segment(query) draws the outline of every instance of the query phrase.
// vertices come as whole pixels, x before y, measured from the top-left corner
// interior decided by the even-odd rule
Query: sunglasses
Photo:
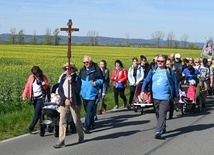
[[[69,69],[67,66],[66,68],[64,68],[65,71]]]
[[[158,63],[164,63],[166,61],[161,60],[157,60]]]
[[[84,64],[88,64],[90,62],[87,61],[85,62],[82,63]]]

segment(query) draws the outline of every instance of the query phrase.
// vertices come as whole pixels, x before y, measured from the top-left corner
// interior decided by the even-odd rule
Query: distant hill
[[[156,44],[156,41],[153,39],[133,39],[119,38],[115,38],[98,36],[97,38],[99,46],[100,45],[127,45],[127,43],[132,46],[144,46],[148,47],[157,45]],[[86,36],[72,36],[72,43],[75,44],[90,44],[90,37]],[[5,33],[1,34],[0,35],[1,41],[6,42],[8,42],[9,34]],[[203,44],[204,43],[196,42],[187,42],[186,45],[188,46],[192,44],[194,44],[195,47],[202,48]],[[44,42],[44,35],[38,35],[36,36],[39,44]],[[67,36],[58,36],[61,38],[60,43],[61,44],[67,44]],[[25,41],[26,43],[30,43],[30,41],[33,37],[33,35],[25,35]],[[165,40],[161,40],[160,42],[160,46],[166,46],[166,42],[167,43]],[[182,45],[181,41],[174,40],[178,46],[182,46]]]

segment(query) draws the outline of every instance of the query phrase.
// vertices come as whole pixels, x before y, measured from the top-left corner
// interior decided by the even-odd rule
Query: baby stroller
[[[142,86],[142,83],[139,83],[136,87],[135,93],[134,95],[133,106],[134,112],[137,112],[140,108],[141,110],[141,116],[144,112],[144,108],[147,107],[152,107],[153,105],[152,101],[151,96],[150,90],[146,90],[148,91],[144,94],[144,101],[142,101],[139,95],[140,95]]]
[[[40,136],[43,137],[45,134],[46,127],[48,132],[53,132],[54,129],[54,136],[57,137],[59,136],[59,119],[60,115],[59,110],[59,105],[56,103],[59,102],[59,98],[56,94],[56,91],[59,85],[59,83],[58,83],[54,85],[53,86],[51,92],[51,101],[49,102],[45,102],[41,112],[42,113],[41,118],[40,132]]]
[[[202,103],[200,94],[201,90],[201,85],[199,84],[197,84],[196,89],[195,99],[193,100],[192,100],[187,97],[186,98],[187,91],[189,87],[189,84],[187,84],[181,83],[180,86],[180,98],[178,103],[176,103],[176,107],[177,107],[182,110],[181,111],[182,114],[186,114],[187,112],[191,112],[195,110],[195,109],[199,112],[203,111],[202,110]]]

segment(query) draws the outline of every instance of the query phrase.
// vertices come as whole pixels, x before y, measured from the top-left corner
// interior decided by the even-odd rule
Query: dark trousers
[[[96,108],[95,106],[96,100],[87,100],[83,99],[83,103],[86,114],[85,118],[84,129],[85,127],[88,131],[90,128],[94,123],[94,116],[96,113]]]
[[[41,98],[33,100],[34,112],[34,116],[32,121],[29,127],[30,130],[33,130],[39,119],[41,120],[41,112],[43,105],[43,100],[44,99]]]
[[[118,102],[118,96],[119,94],[122,99],[125,105],[127,102],[127,100],[125,94],[125,88],[115,88],[114,86],[114,95],[115,105],[119,105]]]
[[[169,102],[171,101],[167,100],[160,100],[154,99],[154,101],[153,102],[157,120],[156,129],[156,133],[157,131],[159,132],[165,129],[166,127],[166,119],[167,111],[169,106]]]
[[[174,107],[174,102],[170,100],[169,107],[170,105],[169,113],[169,117],[173,117]]]
[[[129,100],[129,104],[132,104],[133,102],[133,100],[135,92],[136,86],[130,86],[130,93]]]

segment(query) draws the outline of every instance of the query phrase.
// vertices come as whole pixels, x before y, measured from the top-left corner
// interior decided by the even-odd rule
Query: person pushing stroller
[[[78,84],[77,79],[76,81],[77,75],[76,73],[77,69],[73,63],[70,64],[71,67],[70,68],[71,74],[69,75],[67,74],[63,74],[60,81],[59,86],[58,92],[61,99],[60,104],[60,113],[59,132],[59,139],[56,145],[54,145],[54,148],[60,148],[65,147],[65,141],[67,122],[67,118],[69,111],[71,112],[76,128],[79,137],[78,139],[78,143],[80,143],[84,142],[84,138],[83,127],[82,123],[80,119],[81,118],[80,115],[81,99],[79,93],[80,95],[80,84]],[[69,67],[68,63],[67,63],[63,65],[63,69],[65,70],[69,69]],[[68,91],[68,84],[70,84],[70,91]],[[70,99],[68,99],[68,92],[70,92]]]

